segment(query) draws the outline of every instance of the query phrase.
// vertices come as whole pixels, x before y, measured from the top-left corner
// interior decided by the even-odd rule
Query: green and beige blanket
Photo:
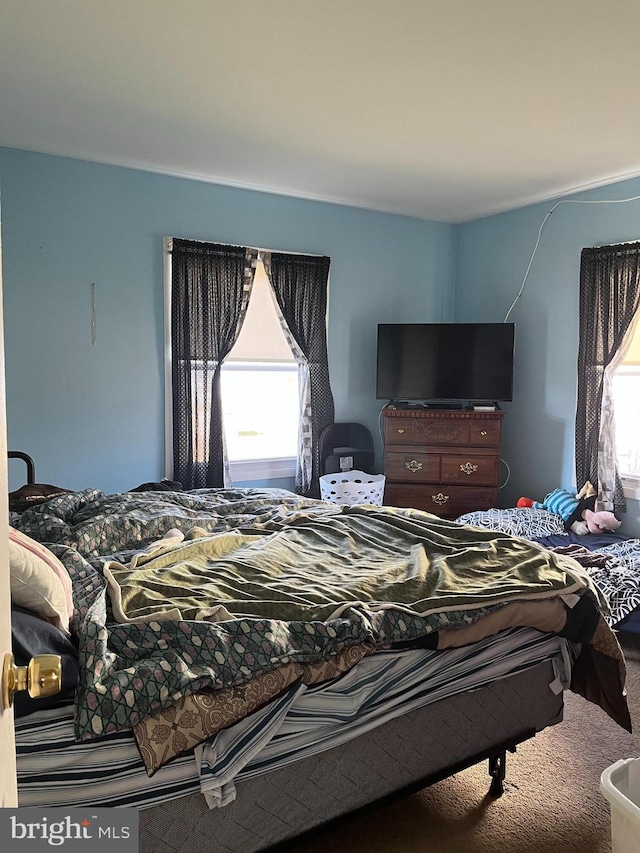
[[[492,607],[519,598],[540,599],[581,592],[590,586],[586,575],[573,561],[511,536],[456,524],[419,511],[368,506],[344,506],[339,514],[323,516],[298,514],[283,522],[279,530],[270,534],[231,532],[210,535],[200,528],[191,529],[186,536],[175,530],[124,565],[113,560],[105,567],[117,621],[162,618],[169,612],[172,618],[224,620],[235,618],[322,621],[336,619],[352,606],[375,610],[392,607],[425,617],[435,613]]]

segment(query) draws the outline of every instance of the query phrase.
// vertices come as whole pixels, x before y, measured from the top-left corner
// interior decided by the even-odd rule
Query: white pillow
[[[72,611],[70,578],[63,565],[54,554],[43,546],[10,527],[9,547],[10,565],[10,583],[11,597],[14,604],[29,610],[48,620],[68,636]]]

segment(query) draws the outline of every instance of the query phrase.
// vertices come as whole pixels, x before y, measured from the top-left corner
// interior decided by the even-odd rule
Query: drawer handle
[[[445,495],[441,493],[436,494],[438,495],[432,495],[433,502],[441,506],[446,503],[449,499],[450,495]]]
[[[489,433],[485,430],[483,430],[480,432],[481,436],[485,436]]]
[[[478,470],[478,465],[474,465],[467,461],[464,465],[460,464],[460,470],[468,475],[470,475]]]
[[[422,469],[424,464],[414,459],[410,462],[406,462],[405,465],[406,468],[414,473]]]
[[[405,433],[405,429],[404,428],[400,428],[396,431],[400,434],[404,434]]]

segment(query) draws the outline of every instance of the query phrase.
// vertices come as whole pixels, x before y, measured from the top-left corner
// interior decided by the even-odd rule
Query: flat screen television
[[[393,401],[415,400],[434,401],[512,401],[515,323],[411,323],[406,324],[379,324],[377,344],[377,398]]]

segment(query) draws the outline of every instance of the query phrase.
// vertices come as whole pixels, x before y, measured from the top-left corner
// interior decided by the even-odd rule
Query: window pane
[[[298,366],[225,364],[222,369],[222,388],[223,416],[229,461],[251,460],[296,457],[299,415]]]
[[[616,448],[620,473],[640,476],[640,437],[637,426],[640,422],[640,368],[623,368],[618,370],[613,378],[613,387],[616,427]]]

